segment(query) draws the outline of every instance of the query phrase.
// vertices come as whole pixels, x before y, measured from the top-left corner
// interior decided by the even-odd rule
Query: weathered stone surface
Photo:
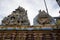
[[[60,30],[39,30],[27,31],[28,30],[22,31],[11,30],[13,31],[6,30],[8,31],[3,30],[5,31],[0,31],[0,40],[29,40],[27,39],[32,40],[60,40]],[[59,32],[58,33],[58,31],[59,31]]]
[[[9,17],[5,17],[2,21],[2,25],[30,25],[27,15],[27,11],[23,8],[19,6],[16,10],[12,12],[13,13],[7,16]]]
[[[43,24],[41,25],[46,24],[54,24],[55,22],[53,18],[47,13],[44,11],[42,11],[40,10],[38,15],[34,18],[34,25],[39,25]]]

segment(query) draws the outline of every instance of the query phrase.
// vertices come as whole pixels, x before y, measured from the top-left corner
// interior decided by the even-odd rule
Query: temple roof
[[[15,11],[14,11],[9,15],[2,20],[2,25],[30,25],[30,23],[27,16],[27,12],[24,8],[19,6],[16,10],[15,8]]]
[[[55,24],[55,21],[53,17],[52,17],[47,13],[43,10],[44,11],[39,10],[39,14],[34,18],[34,25],[38,25],[47,24]]]
[[[39,11],[39,12],[38,16],[43,18],[44,17],[52,17],[50,15],[43,10],[44,11]]]

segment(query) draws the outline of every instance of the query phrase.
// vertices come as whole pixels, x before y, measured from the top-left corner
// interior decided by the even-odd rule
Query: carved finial
[[[23,8],[19,6],[17,9]]]
[[[41,12],[41,10],[38,11]]]
[[[17,11],[21,11],[19,12],[24,11],[26,10],[23,8],[23,7],[19,6],[16,10]]]
[[[44,10],[41,12],[46,12]]]

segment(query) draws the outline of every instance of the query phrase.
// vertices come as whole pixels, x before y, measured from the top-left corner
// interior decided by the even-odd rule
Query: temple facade
[[[30,26],[30,23],[27,16],[27,12],[24,8],[20,7],[18,7],[15,11],[11,12],[13,13],[7,16],[8,17],[3,18],[2,23],[2,25],[0,25],[0,40],[60,40],[60,19],[59,18],[55,20],[57,21],[55,21],[53,17],[52,17],[44,11],[42,11],[40,10],[38,15],[34,18],[34,25],[32,26]]]
[[[0,30],[0,40],[60,40],[60,30]]]

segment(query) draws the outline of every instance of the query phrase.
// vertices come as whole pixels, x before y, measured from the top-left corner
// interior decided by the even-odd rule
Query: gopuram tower
[[[52,17],[47,13],[43,10],[44,11],[39,10],[39,14],[34,18],[34,25],[40,25],[51,24],[51,25],[55,24],[55,20],[52,18],[54,17]]]
[[[16,10],[12,12],[13,13],[9,15],[2,20],[2,25],[30,25],[27,15],[27,11],[23,8],[19,6]]]

